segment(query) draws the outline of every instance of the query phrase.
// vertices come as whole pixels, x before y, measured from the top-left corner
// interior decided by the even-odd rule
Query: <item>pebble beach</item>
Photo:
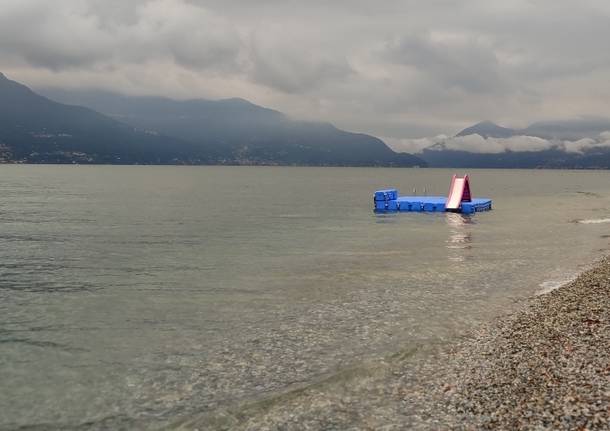
[[[525,429],[606,430],[610,428],[610,258],[604,258],[574,281],[547,293],[527,299],[513,312],[479,328],[460,341],[449,346],[424,346],[407,349],[390,357],[357,366],[312,385],[299,388],[253,403],[238,406],[173,424],[170,428],[189,429],[287,430],[312,430],[485,429]]]
[[[568,429],[589,430],[610,428],[610,261],[606,258],[594,268],[584,273],[573,282],[549,293],[531,300],[523,310],[481,334],[467,348],[456,351],[453,357],[455,386],[444,388],[449,392],[446,402],[454,410],[457,420],[450,424],[452,428],[475,428],[498,429]]]

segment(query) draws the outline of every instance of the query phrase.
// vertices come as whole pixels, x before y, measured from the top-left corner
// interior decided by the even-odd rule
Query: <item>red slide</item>
[[[456,210],[460,209],[461,202],[471,202],[471,196],[469,183],[469,179],[468,174],[461,178],[457,177],[457,175],[453,175],[449,192],[445,207],[448,210]]]

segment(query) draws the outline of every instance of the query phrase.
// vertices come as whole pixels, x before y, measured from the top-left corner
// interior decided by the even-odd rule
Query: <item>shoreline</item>
[[[452,353],[454,386],[446,386],[445,402],[462,424],[478,428],[525,429],[606,429],[610,420],[610,258],[605,257],[570,282],[545,294],[530,299],[523,309],[487,328],[463,348]]]
[[[605,430],[610,420],[610,257],[604,257],[570,281],[551,291],[526,298],[517,310],[479,327],[469,337],[446,346],[431,346],[412,349],[352,371],[347,379],[334,379],[264,400],[173,423],[172,429],[235,429],[239,430],[336,429],[578,429]]]

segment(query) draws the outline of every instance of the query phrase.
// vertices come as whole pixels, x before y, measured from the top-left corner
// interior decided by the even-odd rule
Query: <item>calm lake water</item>
[[[349,365],[419,345],[449,343],[477,325],[509,310],[515,302],[569,278],[609,247],[610,171],[575,171],[469,170],[474,196],[493,198],[495,210],[466,217],[456,214],[373,214],[371,193],[376,189],[395,186],[405,194],[426,188],[428,194],[446,194],[452,171],[427,169],[209,167],[16,166],[0,166],[0,430],[35,424],[43,428],[149,428],[171,420],[274,394],[336,372]]]

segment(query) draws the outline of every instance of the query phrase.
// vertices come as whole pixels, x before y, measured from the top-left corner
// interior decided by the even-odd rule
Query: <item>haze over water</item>
[[[484,321],[504,313],[516,302],[572,275],[609,247],[610,171],[528,171],[470,170],[474,196],[494,199],[494,211],[467,217],[456,214],[373,214],[371,196],[375,189],[396,186],[406,195],[413,191],[445,195],[453,171],[432,169],[92,166],[1,166],[0,179],[0,430],[24,425],[112,427],[155,424],[280,392],[296,385],[308,384],[353,364],[423,345],[449,343]]]

